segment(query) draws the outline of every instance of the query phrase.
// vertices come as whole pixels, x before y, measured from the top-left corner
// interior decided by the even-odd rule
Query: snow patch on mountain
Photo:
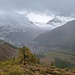
[[[64,25],[68,22],[74,20],[75,18],[71,17],[67,17],[59,16],[55,16],[53,19],[46,23],[50,25],[51,25],[55,28],[59,27],[60,26]]]

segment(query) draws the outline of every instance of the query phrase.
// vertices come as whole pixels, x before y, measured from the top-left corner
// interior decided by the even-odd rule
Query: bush
[[[75,65],[70,63],[71,62],[67,62],[62,60],[58,58],[55,58],[55,64],[57,68],[71,68],[75,67]]]

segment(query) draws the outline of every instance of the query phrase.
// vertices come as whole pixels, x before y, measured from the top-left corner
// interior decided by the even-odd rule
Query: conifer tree
[[[23,62],[24,65],[29,62],[32,63],[38,63],[38,59],[34,56],[36,55],[33,55],[30,51],[30,49],[26,46],[24,44],[22,48],[19,48],[19,56],[18,56],[20,64],[22,64]]]

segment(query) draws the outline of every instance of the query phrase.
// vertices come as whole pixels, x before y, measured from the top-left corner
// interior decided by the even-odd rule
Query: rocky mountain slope
[[[17,56],[17,47],[16,47],[13,45],[9,43],[2,40],[0,40],[0,60],[4,60],[9,59],[13,57]]]
[[[39,50],[46,49],[44,50],[49,50],[51,48],[60,48],[71,49],[75,49],[75,45],[74,47],[75,41],[75,34],[74,36],[75,30],[75,20],[74,20],[72,21],[71,21],[66,24],[51,31],[38,36],[37,38],[33,40],[31,44],[32,46],[32,48]]]

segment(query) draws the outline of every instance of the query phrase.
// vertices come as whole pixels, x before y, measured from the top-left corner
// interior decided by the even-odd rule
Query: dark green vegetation
[[[74,68],[75,66],[75,51],[73,49],[73,51],[69,49],[65,50],[67,49],[54,49],[56,50],[51,50],[45,53],[42,54],[46,57],[40,58],[41,62],[42,62],[49,65],[51,62],[52,61],[54,61],[56,66],[56,67],[61,68]],[[68,51],[68,52],[67,53],[67,51]]]
[[[16,47],[16,46],[11,44],[7,42],[3,43],[7,45],[8,45],[13,48],[16,49],[18,49],[18,47]]]
[[[18,47],[14,46],[16,45],[10,44],[10,43],[3,40],[0,40],[0,44],[4,44],[16,49],[18,49]]]
[[[41,59],[42,58],[46,57],[45,56],[44,54],[35,54],[36,57]]]
[[[55,63],[56,67],[61,68],[74,68],[75,66],[75,64],[69,63],[71,62],[64,61],[58,58],[55,58]]]

